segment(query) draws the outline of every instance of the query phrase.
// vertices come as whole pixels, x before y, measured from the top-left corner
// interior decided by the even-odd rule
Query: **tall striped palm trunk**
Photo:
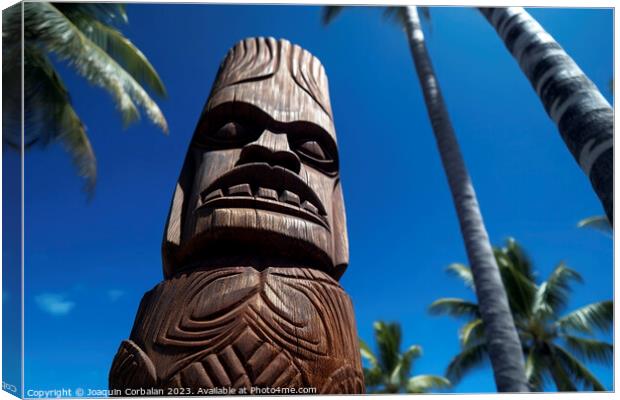
[[[404,24],[411,52],[424,96],[426,105],[457,213],[469,261],[473,274],[479,308],[485,329],[485,338],[495,377],[497,389],[502,392],[515,392],[528,391],[521,345],[514,323],[505,291],[479,207],[473,185],[462,157],[426,47],[416,7],[411,6],[404,9]]]
[[[541,100],[549,116],[557,125],[563,140],[591,183],[602,204],[609,221],[613,226],[613,111],[610,105],[592,82],[554,39],[542,28],[538,22],[521,7],[509,7],[507,8],[480,8],[481,12],[495,29],[507,48],[516,60]]]

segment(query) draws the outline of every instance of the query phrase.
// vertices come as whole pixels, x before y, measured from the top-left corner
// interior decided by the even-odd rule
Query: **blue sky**
[[[415,363],[414,373],[440,374],[459,349],[457,333],[461,321],[428,315],[427,306],[439,297],[474,297],[461,283],[444,271],[451,262],[467,262],[456,218],[403,32],[393,24],[383,20],[378,8],[355,8],[343,13],[329,28],[320,24],[320,7],[280,6],[131,5],[127,8],[130,24],[122,29],[155,65],[168,90],[168,99],[158,101],[168,121],[171,133],[166,137],[145,119],[125,130],[108,94],[87,84],[64,66],[59,67],[78,113],[87,126],[98,161],[98,181],[94,199],[88,204],[80,182],[60,144],[26,153],[25,218],[25,368],[27,389],[49,389],[63,387],[106,388],[108,368],[121,340],[128,337],[141,296],[162,279],[160,245],[171,196],[191,136],[223,55],[236,41],[249,36],[285,37],[317,55],[327,70],[340,149],[341,173],[347,212],[351,259],[349,267],[341,282],[353,300],[360,337],[371,344],[373,320],[400,321],[404,332],[403,345],[422,344],[425,355]],[[471,8],[432,8],[432,29],[426,29],[429,50],[477,193],[492,242],[499,245],[509,236],[515,237],[529,253],[543,279],[560,260],[582,273],[586,284],[576,285],[570,308],[613,297],[613,267],[612,240],[597,232],[575,228],[580,218],[603,213],[600,203],[520,70],[486,20]],[[531,13],[567,51],[611,102],[608,84],[613,74],[613,15],[611,10],[531,9]],[[455,392],[487,392],[496,390],[488,366],[468,376],[455,388]],[[605,386],[612,388],[612,368],[592,366]]]

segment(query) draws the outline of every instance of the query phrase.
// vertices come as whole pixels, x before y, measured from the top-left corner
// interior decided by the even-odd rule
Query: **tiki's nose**
[[[243,147],[238,164],[239,165],[257,162],[262,162],[267,163],[272,166],[279,166],[287,169],[297,174],[300,172],[301,164],[299,157],[290,149],[287,135],[283,133],[274,133],[266,129],[254,142],[249,143]]]

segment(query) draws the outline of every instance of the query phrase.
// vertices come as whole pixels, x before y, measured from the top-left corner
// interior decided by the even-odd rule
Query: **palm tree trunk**
[[[497,389],[502,392],[522,392],[528,390],[521,344],[514,323],[505,291],[479,207],[473,186],[460,151],[447,111],[426,47],[416,7],[410,6],[405,9],[405,26],[410,48],[424,96],[426,105],[454,202],[473,275],[479,307],[485,330],[485,336],[489,355],[493,367]]]
[[[506,8],[480,8],[481,12],[492,25],[518,63],[543,103],[547,113],[557,125],[562,138],[574,157],[590,180],[592,185],[602,204],[611,225],[613,226],[613,110],[605,98],[572,59],[550,35],[522,7],[510,7]]]

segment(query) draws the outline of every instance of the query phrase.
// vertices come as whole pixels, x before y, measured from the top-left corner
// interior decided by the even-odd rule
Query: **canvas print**
[[[613,392],[613,61],[613,8],[365,6],[21,2],[3,10],[2,245],[3,391],[20,398],[271,395],[587,392]]]

